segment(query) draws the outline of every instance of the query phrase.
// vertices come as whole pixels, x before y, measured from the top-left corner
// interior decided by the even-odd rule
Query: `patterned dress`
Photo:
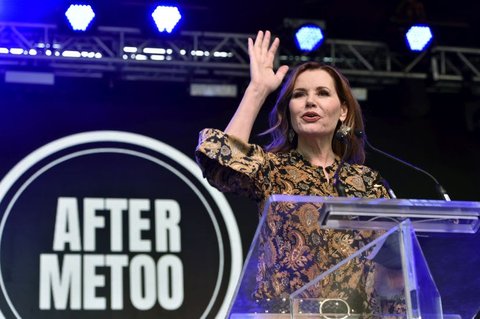
[[[273,194],[300,195],[338,196],[333,184],[333,176],[339,164],[338,159],[330,166],[325,168],[329,178],[325,176],[323,168],[313,165],[295,150],[283,153],[273,153],[264,151],[260,146],[246,143],[219,130],[213,129],[204,129],[200,134],[199,143],[196,150],[196,159],[209,183],[221,191],[244,195],[258,203],[260,215],[267,198]],[[318,209],[305,209],[298,211],[289,211],[287,206],[284,214],[275,216],[276,220],[268,220],[272,236],[263,244],[270,249],[259,258],[254,297],[260,300],[275,298],[284,298],[359,249],[380,235],[371,231],[321,229],[316,221],[318,217]],[[357,312],[366,312],[373,306],[366,296],[369,292],[360,287],[367,286],[368,275],[372,270],[372,262],[351,262],[333,283],[323,289],[340,290],[348,296],[349,302],[355,305]],[[340,177],[345,186],[346,196],[372,198],[388,197],[387,191],[380,182],[380,177],[377,172],[365,166],[345,163],[341,170]]]

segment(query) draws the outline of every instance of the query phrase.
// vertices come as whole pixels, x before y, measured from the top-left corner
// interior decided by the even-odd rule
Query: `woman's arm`
[[[250,60],[250,72],[251,80],[239,105],[234,115],[225,130],[225,133],[235,136],[244,142],[248,143],[252,128],[255,120],[262,106],[269,94],[279,87],[288,70],[288,66],[282,66],[275,72],[273,69],[273,61],[280,42],[276,37],[270,46],[271,35],[270,31],[263,32],[259,31],[255,40],[248,38],[248,48]]]

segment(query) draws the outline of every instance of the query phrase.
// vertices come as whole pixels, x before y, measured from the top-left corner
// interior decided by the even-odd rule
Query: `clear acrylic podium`
[[[480,226],[480,203],[474,202],[423,200],[376,199],[304,196],[272,195],[267,202],[245,262],[239,282],[227,316],[232,319],[249,318],[281,319],[296,318],[322,318],[327,319],[372,318],[443,319],[441,298],[429,270],[428,266],[416,237],[416,232],[475,233]],[[287,214],[294,216],[297,212],[318,218],[314,221],[321,229],[372,231],[376,236],[354,251],[350,255],[327,270],[311,276],[310,281],[298,289],[276,297],[259,299],[254,297],[253,293],[256,289],[259,260],[273,253],[267,243],[272,237],[286,245],[295,245],[295,236],[278,237],[272,225]],[[357,294],[353,296],[349,290],[334,287],[343,287],[335,284],[347,280],[354,280],[345,275],[351,265],[365,265],[362,278],[355,281]]]

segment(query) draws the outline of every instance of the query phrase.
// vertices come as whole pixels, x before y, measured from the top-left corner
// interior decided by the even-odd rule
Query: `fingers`
[[[278,48],[279,44],[279,39],[275,38],[272,44],[270,46],[271,38],[271,32],[267,30],[266,32],[260,31],[259,30],[253,44],[253,48],[258,52],[264,55],[270,54],[272,51],[274,55],[275,53]]]
[[[264,55],[268,54],[269,50],[270,42],[271,38],[271,34],[270,31],[266,30],[264,35],[263,40],[261,44],[262,55]]]
[[[254,55],[254,43],[252,39],[250,38],[248,38],[248,52],[250,57],[253,57]]]
[[[267,55],[268,60],[272,62],[272,64],[275,57],[276,52],[279,46],[280,40],[277,38],[275,38],[272,44],[268,50]]]
[[[289,67],[285,65],[283,65],[277,70],[276,75],[276,76],[280,82],[283,80],[287,73],[289,69]]]
[[[279,46],[280,40],[276,37],[270,45],[272,35],[271,37],[271,32],[267,30],[268,31],[262,32],[264,31],[258,31],[256,38],[253,40],[249,38],[248,41],[248,52],[251,57],[254,55],[261,61],[267,63],[273,63],[274,58]]]
[[[256,50],[260,50],[263,42],[264,35],[262,31],[258,31],[257,36],[254,43],[254,47]]]
[[[278,87],[288,72],[288,66],[282,66],[275,71],[274,68],[274,64],[275,56],[279,47],[280,41],[278,38],[274,38],[272,42],[272,33],[268,31],[258,31],[255,39],[248,38],[248,51],[250,59],[250,67],[251,83],[270,93]]]

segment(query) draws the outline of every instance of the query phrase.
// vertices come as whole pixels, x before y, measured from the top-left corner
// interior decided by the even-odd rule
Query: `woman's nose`
[[[314,94],[308,94],[307,97],[306,102],[306,106],[308,107],[312,107],[316,106],[316,103],[314,98]]]

